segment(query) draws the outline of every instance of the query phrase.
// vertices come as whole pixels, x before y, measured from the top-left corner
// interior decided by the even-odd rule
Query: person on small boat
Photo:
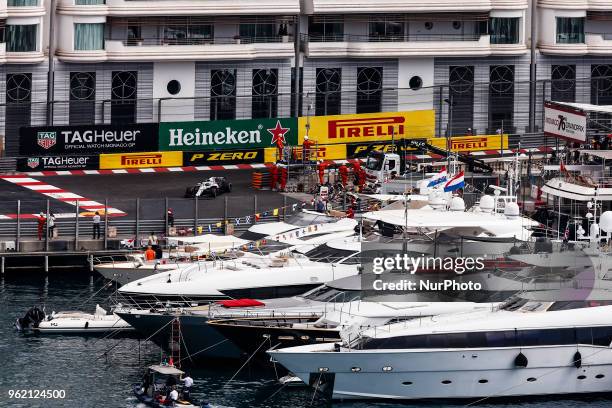
[[[183,379],[184,382],[182,391],[183,399],[188,401],[190,400],[191,388],[194,384],[194,380],[190,377],[188,373],[185,373],[185,375]]]
[[[155,252],[152,248],[151,246],[148,246],[145,252],[145,260],[148,261],[154,261],[156,258]]]
[[[170,392],[168,401],[168,405],[174,405],[178,400],[178,392],[176,389],[176,385],[172,386],[172,390]]]

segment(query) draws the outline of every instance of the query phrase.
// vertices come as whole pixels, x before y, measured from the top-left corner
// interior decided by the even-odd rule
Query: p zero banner
[[[451,137],[451,151],[456,152],[467,152],[508,149],[508,134],[502,135],[493,135],[469,136]],[[445,137],[437,137],[428,140],[428,143],[432,145],[443,149],[447,149],[447,141]]]
[[[17,170],[22,172],[45,171],[81,170],[94,170],[99,168],[99,159],[97,155],[90,155],[88,156],[48,156],[21,158],[17,158]]]
[[[124,152],[153,151],[158,151],[158,124],[134,124],[132,125],[108,125],[72,126],[21,127],[20,132],[20,155],[53,155]]]
[[[230,164],[239,164],[262,163],[264,162],[264,149],[245,149],[241,150],[224,151],[186,152],[183,153],[183,166],[204,166]]]
[[[378,142],[394,139],[411,138],[430,138],[435,136],[435,110],[418,110],[414,111],[375,113],[347,115],[304,117],[299,117],[300,143],[304,140],[307,128],[310,139],[320,144],[350,143],[361,142]]]
[[[317,145],[317,151],[316,160],[339,160],[346,159],[347,155],[347,146],[344,144],[336,144],[334,145]],[[276,148],[265,148],[265,163],[274,163],[277,158]],[[294,149],[294,152],[296,159],[301,160],[302,150],[299,146]]]
[[[587,120],[586,113],[550,103],[546,101],[544,108],[544,133],[550,135],[582,142],[586,141]]]
[[[181,167],[183,163],[183,152],[145,152],[141,153],[100,154],[100,169],[119,169],[142,168],[169,167]]]
[[[163,151],[199,151],[245,149],[256,149],[277,146],[277,140],[282,140],[284,145],[296,145],[298,141],[297,118],[274,118],[270,119],[227,120],[192,122],[173,122],[161,123],[159,127],[159,148]]]
[[[504,134],[502,138],[500,135],[483,135],[481,136],[464,136],[451,138],[451,150],[454,152],[467,152],[508,149],[508,136]],[[415,148],[407,147],[402,146],[401,140],[395,143],[395,147],[391,142],[373,143],[355,143],[347,144],[347,158],[362,158],[367,157],[368,153],[374,150],[389,152],[395,151],[399,149],[409,151],[415,151]],[[446,137],[436,137],[427,139],[428,143],[438,148],[446,149]]]

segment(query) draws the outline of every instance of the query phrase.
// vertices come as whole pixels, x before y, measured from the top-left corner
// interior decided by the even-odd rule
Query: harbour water
[[[12,324],[31,307],[45,305],[47,313],[53,310],[79,310],[93,311],[97,303],[105,307],[114,291],[101,277],[84,272],[52,273],[48,276],[26,272],[14,272],[0,276],[0,407],[125,407],[129,408],[142,407],[132,395],[131,384],[138,381],[146,365],[159,362],[160,354],[156,346],[136,339],[92,338],[69,336],[36,336],[17,333]],[[215,407],[323,407],[362,408],[375,406],[370,402],[355,402],[331,403],[317,396],[309,389],[279,389],[274,370],[250,363],[230,382],[242,362],[224,362],[201,368],[187,369],[195,381],[193,396],[201,400],[208,400]],[[612,406],[612,395],[580,398],[528,399],[517,401],[488,401],[475,405],[481,407],[528,408],[602,408]],[[9,398],[9,390],[56,390],[65,392],[65,397],[56,399],[23,399]],[[384,408],[415,407],[444,407],[442,403],[405,404],[387,402],[375,404]],[[446,406],[462,406],[467,403],[453,403]]]

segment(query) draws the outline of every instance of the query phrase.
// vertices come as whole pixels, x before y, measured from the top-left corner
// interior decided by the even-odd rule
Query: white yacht
[[[331,217],[320,213],[308,210],[302,210],[281,222],[255,224],[239,237],[208,234],[194,237],[168,237],[171,250],[164,252],[164,256],[161,260],[145,261],[142,254],[129,255],[129,259],[116,260],[100,258],[99,263],[93,268],[106,278],[117,282],[122,285],[162,272],[187,269],[192,270],[202,267],[212,259],[227,257],[236,257],[238,252],[249,249],[254,246],[253,242],[264,240],[272,240],[287,246],[295,246],[304,252],[325,241],[321,238],[328,233],[328,239],[340,238],[353,235],[358,222],[352,219]],[[198,268],[193,268],[193,264],[199,264]]]
[[[531,292],[510,299],[498,309],[453,314],[377,327],[363,332],[360,337],[333,344],[317,344],[267,351],[273,358],[304,381],[328,393],[335,399],[450,399],[607,392],[612,391],[612,354],[610,350],[612,338],[612,291],[563,289],[558,291]]]
[[[361,247],[361,241],[356,237],[327,242],[333,253],[314,260],[305,255],[293,250],[294,246],[278,251],[276,241],[268,241],[257,248],[263,254],[249,253],[235,259],[195,264],[187,268],[151,276],[129,283],[118,290],[119,294],[129,303],[168,301],[190,301],[205,302],[235,298],[255,298],[262,299],[291,296],[301,294],[326,282],[348,276],[356,275],[359,270],[360,259],[358,255]],[[320,245],[330,238],[327,234],[313,239],[321,240]],[[268,246],[276,251],[264,255]]]

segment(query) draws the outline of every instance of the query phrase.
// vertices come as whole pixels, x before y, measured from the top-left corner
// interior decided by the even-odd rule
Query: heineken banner
[[[96,155],[92,155],[88,156],[47,156],[37,157],[17,158],[17,170],[23,172],[46,171],[79,170],[93,170],[98,169],[99,163],[99,157]]]
[[[298,140],[298,121],[294,118],[274,118],[272,119],[229,120],[186,122],[168,122],[159,124],[159,149],[163,151],[199,151],[245,149],[263,148],[277,146],[280,139],[284,145],[296,145]]]
[[[20,128],[20,155],[57,155],[70,154],[157,151],[158,124],[132,124],[130,125],[107,125],[24,127]]]

